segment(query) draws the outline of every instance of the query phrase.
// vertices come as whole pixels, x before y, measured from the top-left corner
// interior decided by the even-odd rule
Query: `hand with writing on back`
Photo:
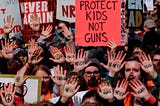
[[[84,69],[86,67],[92,62],[90,61],[87,63],[85,63],[85,62],[87,55],[87,51],[84,51],[84,49],[79,49],[75,60],[74,61],[74,70],[75,72],[79,72],[79,71]]]
[[[65,59],[67,63],[74,64],[74,61],[76,57],[76,53],[74,47],[66,46],[65,48],[64,46],[65,53],[65,57],[66,55]]]
[[[14,28],[13,23],[14,19],[15,18],[11,17],[11,15],[10,15],[5,18],[4,19],[4,33],[6,34],[10,33],[13,29]]]
[[[14,102],[15,90],[13,84],[9,83],[10,84],[4,84],[3,88],[1,88],[0,94],[2,102],[5,106],[13,106]]]
[[[3,42],[1,39],[2,51],[1,49],[1,54],[4,58],[9,59],[13,59],[14,54],[13,53],[13,49],[17,47],[16,46],[15,42],[11,42],[11,44],[9,40],[5,39]]]
[[[43,41],[50,37],[52,34],[53,26],[52,25],[48,25],[45,29],[43,25],[42,31],[40,37],[41,41]]]
[[[33,31],[37,31],[36,32],[40,30],[40,19],[37,14],[32,14],[31,16],[30,23],[31,24],[29,24]]]
[[[64,63],[65,62],[65,58],[61,51],[56,47],[52,46],[48,47],[50,48],[50,52],[53,58],[51,58],[49,59],[56,63]]]

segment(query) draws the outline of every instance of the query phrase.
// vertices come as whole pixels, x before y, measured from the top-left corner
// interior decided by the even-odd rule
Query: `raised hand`
[[[141,68],[153,78],[156,78],[157,77],[157,73],[154,68],[151,58],[149,54],[147,56],[144,52],[140,52],[138,56],[141,63]]]
[[[40,62],[43,58],[41,55],[43,51],[42,48],[39,47],[37,41],[36,43],[34,39],[32,39],[29,41],[28,52],[28,62],[30,65],[34,65]]]
[[[108,62],[106,66],[104,63],[100,63],[106,70],[110,71],[112,69],[112,65],[115,57],[115,53],[111,51],[108,50],[107,52]]]
[[[40,37],[41,40],[43,41],[50,37],[52,34],[53,26],[52,25],[48,25],[46,29],[45,29],[43,25],[42,31]]]
[[[9,40],[5,39],[4,41],[1,40],[2,49],[1,52],[2,56],[7,59],[13,59],[14,54],[13,53],[13,49],[17,47],[16,46],[15,42],[11,42],[10,44]]]
[[[65,62],[65,58],[61,51],[56,47],[52,46],[50,46],[50,52],[53,58],[51,58],[49,59],[56,63],[64,63]]]
[[[72,47],[67,46],[65,48],[64,46],[65,54],[66,58],[65,56],[66,63],[67,62],[71,64],[73,64],[76,57],[76,53],[74,47],[70,48]]]
[[[142,98],[146,100],[148,99],[150,95],[148,91],[144,85],[142,84],[140,80],[131,80],[129,84],[129,85],[133,90],[135,92],[131,92],[132,95],[136,97]]]
[[[86,67],[91,63],[90,61],[87,63],[85,63],[85,62],[87,55],[87,51],[84,51],[84,49],[79,49],[75,60],[74,61],[74,70],[75,72],[79,72],[79,71],[84,69]]]
[[[40,29],[40,18],[36,15],[38,14],[33,14],[32,16],[31,14],[30,24],[29,24],[33,31],[39,31]]]
[[[110,40],[107,42],[107,46],[111,48],[112,51],[114,51],[114,50],[117,46],[116,42]]]
[[[128,94],[129,93],[126,93],[127,88],[128,84],[128,81],[123,79],[120,85],[120,81],[118,80],[116,87],[114,90],[114,97],[115,97],[119,100],[121,100],[125,98]]]
[[[68,78],[64,86],[63,93],[62,93],[62,97],[61,100],[62,102],[65,102],[68,101],[69,98],[72,97],[76,93],[78,92],[78,89],[79,89],[80,85],[78,85],[78,80],[77,77],[73,76],[70,78]],[[78,86],[77,85],[78,85]]]
[[[1,90],[0,94],[2,101],[5,106],[13,106],[14,102],[15,90],[13,86],[14,85],[10,83],[8,84],[4,84],[3,88],[1,88]]]
[[[53,70],[54,70],[54,77],[50,76],[54,83],[58,85],[59,86],[63,86],[66,81],[66,70],[63,70],[63,67],[59,65],[58,65],[56,66],[55,66]]]
[[[14,27],[13,25],[12,27],[14,19],[14,18],[10,16],[12,15],[10,15],[5,18],[4,19],[4,33],[7,34],[11,32]]]
[[[24,75],[26,71],[26,70],[25,66],[21,68],[17,73],[15,77],[14,84],[15,82],[15,87],[21,87],[27,79],[29,77],[25,77]]]
[[[110,83],[109,82],[105,83],[107,82],[101,82],[103,83],[99,84],[98,92],[101,97],[105,99],[109,100],[113,99],[113,89]]]

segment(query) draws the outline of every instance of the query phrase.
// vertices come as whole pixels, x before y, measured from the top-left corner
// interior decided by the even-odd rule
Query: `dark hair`
[[[36,65],[32,72],[32,75],[34,75],[40,70],[44,71],[45,72],[49,75],[51,75],[50,69],[46,66],[44,65]]]
[[[104,99],[100,97],[96,90],[91,90],[89,91],[84,95],[82,99],[82,104],[86,99],[91,98],[95,98],[96,103],[97,105],[95,106],[104,106]]]
[[[153,60],[154,55],[158,54],[159,56],[160,54],[160,48],[156,49],[151,53],[151,57]]]
[[[88,89],[85,81],[83,77],[78,73],[73,71],[69,71],[68,73],[67,71],[67,78],[71,78],[73,76],[77,76],[78,80],[78,85],[80,85],[80,87],[78,91],[84,91]]]
[[[38,65],[33,69],[32,74],[33,75],[35,75],[39,70],[43,71],[49,75],[51,75],[50,69],[46,66],[44,65]],[[54,84],[54,83],[50,77],[49,81],[50,85],[49,86],[51,92],[53,92],[53,89],[52,91]]]
[[[141,79],[140,79],[142,83],[146,84],[147,82],[144,81],[148,81],[146,80],[148,75],[143,71],[141,67],[140,66],[141,74]],[[125,64],[124,66],[120,71],[117,76],[118,78],[116,79],[121,79],[121,80],[125,78]],[[131,61],[135,61],[140,62],[139,58],[136,56],[132,56],[130,57],[125,61],[127,62]]]

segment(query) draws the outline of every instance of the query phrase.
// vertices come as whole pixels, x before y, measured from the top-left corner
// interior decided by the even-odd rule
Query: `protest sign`
[[[19,33],[20,33],[20,32],[22,28],[21,15],[20,16],[19,1],[17,0],[0,0],[0,35],[4,34],[4,29],[3,31],[4,23],[4,18],[7,18],[5,17],[10,16],[14,18],[13,24],[14,28],[10,34],[15,35]]]
[[[136,28],[142,28],[143,26],[143,13],[142,15],[143,11],[143,0],[127,0],[126,6],[127,12],[126,11],[127,15],[126,13],[126,19],[127,27]]]
[[[143,0],[144,5],[146,6],[146,10],[149,11],[153,11],[154,9],[154,5],[153,0]]]
[[[28,76],[28,80],[27,78],[25,85],[24,83],[24,96],[25,94],[24,99],[25,103],[32,103],[40,101],[41,89],[41,78],[36,76]],[[14,81],[14,75],[8,75],[0,74],[0,87],[4,86],[3,85],[3,83],[10,83],[10,81],[13,85]]]
[[[121,4],[121,0],[76,0],[76,24],[75,22],[76,30],[75,39],[76,45],[81,46],[106,46],[109,39],[110,40],[114,41],[113,40],[119,45],[121,44]]]
[[[23,40],[24,42],[28,42],[29,39],[33,36],[34,36],[34,33],[29,26],[30,21],[32,14],[37,14],[37,15],[40,19],[41,28],[43,26],[45,26],[46,28],[47,25],[52,24],[54,27],[55,21],[55,17],[56,7],[55,0],[19,0],[20,4],[21,15],[22,19],[22,23],[24,28],[23,33]]]
[[[56,19],[68,22],[75,22],[75,0],[57,0],[57,4],[56,15]]]

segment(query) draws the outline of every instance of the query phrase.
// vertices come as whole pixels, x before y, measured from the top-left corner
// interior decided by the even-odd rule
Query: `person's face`
[[[160,61],[160,55],[159,54],[155,54],[153,57],[153,63],[156,67]]]
[[[87,85],[91,87],[94,87],[98,85],[98,81],[100,77],[100,73],[98,68],[95,66],[90,66],[86,68],[84,73],[83,76]]]
[[[141,77],[141,73],[140,66],[139,62],[135,61],[128,61],[127,63],[126,61],[125,68],[125,79],[129,80],[136,79],[140,79]]]
[[[39,76],[42,77],[42,81],[41,92],[43,94],[47,93],[47,92],[49,89],[50,84],[48,83],[50,83],[50,79],[49,75],[45,72],[41,70],[38,70],[35,75],[35,76]]]
[[[27,56],[20,55],[19,58],[21,61],[23,65],[27,62]]]
[[[62,23],[59,23],[57,27],[57,31],[58,33],[62,33],[64,37],[70,39],[71,36],[72,38],[71,34],[72,36],[72,33],[68,27],[67,27],[65,23],[61,22]]]

